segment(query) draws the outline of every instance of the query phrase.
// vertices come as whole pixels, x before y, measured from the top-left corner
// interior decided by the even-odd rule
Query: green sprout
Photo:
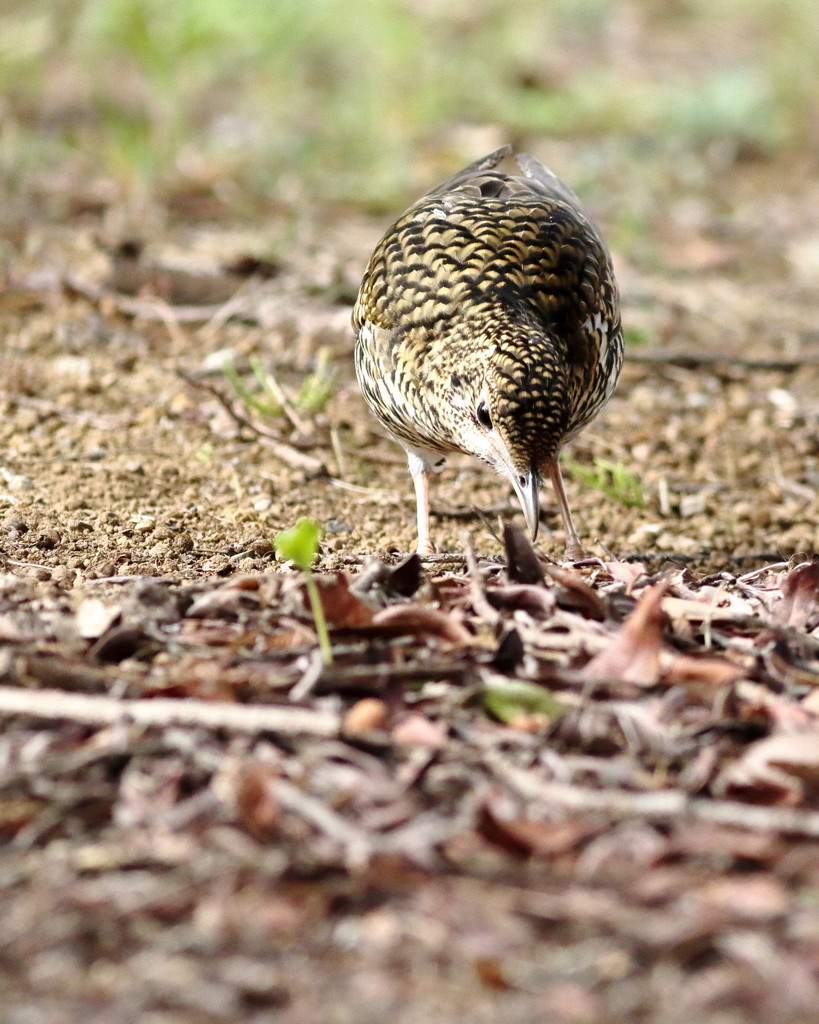
[[[293,562],[302,573],[309,598],[318,638],[322,659],[328,665],[332,663],[332,652],[326,619],[317,584],[310,571],[317,556],[321,532],[319,525],[314,520],[307,518],[300,518],[294,527],[280,532],[275,537],[275,549],[285,559]]]
[[[564,463],[576,479],[628,507],[640,508],[644,506],[645,502],[642,486],[638,479],[620,461],[614,462],[600,458],[595,458],[593,467],[588,467],[568,458],[564,458]]]
[[[263,367],[259,359],[250,356],[248,361],[258,387],[254,389],[244,382],[236,367],[232,357],[225,358],[222,364],[222,370],[226,380],[245,407],[254,411],[264,418],[275,418],[286,415],[298,429],[308,429],[300,414],[311,416],[322,412],[337,389],[337,376],[329,367],[331,354],[329,348],[321,348],[317,354],[315,371],[304,378],[296,399],[292,401],[271,371]]]
[[[282,414],[283,408],[278,395],[274,390],[269,378],[262,368],[258,360],[254,359],[249,360],[254,376],[266,397],[260,398],[246,386],[235,366],[234,360],[230,357],[222,361],[222,372],[237,396],[246,407],[252,409],[267,418],[275,418]]]
[[[317,353],[315,371],[304,379],[296,400],[296,407],[301,411],[311,415],[322,412],[336,391],[337,383],[337,376],[330,366],[331,353],[329,348],[323,346]]]

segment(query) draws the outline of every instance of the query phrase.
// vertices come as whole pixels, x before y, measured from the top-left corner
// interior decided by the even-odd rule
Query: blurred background
[[[809,0],[371,0],[194,0],[5,0],[0,35],[0,157],[5,198],[34,195],[59,217],[61,196],[93,204],[147,193],[183,213],[186,209],[253,217],[260,203],[347,202],[375,211],[391,208],[419,189],[505,141],[527,145],[558,169],[607,221],[616,247],[627,244],[656,218],[655,205],[670,188],[696,195],[708,178],[738,164],[813,157],[819,140],[819,5]],[[610,195],[617,195],[617,213],[607,208]]]

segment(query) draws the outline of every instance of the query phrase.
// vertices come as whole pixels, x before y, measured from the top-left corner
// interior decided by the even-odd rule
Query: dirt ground
[[[412,492],[400,449],[387,441],[368,414],[354,383],[349,308],[370,250],[385,224],[384,218],[366,221],[346,211],[336,222],[307,224],[270,279],[231,276],[222,269],[267,250],[278,225],[253,231],[229,224],[171,224],[152,238],[138,261],[116,260],[100,247],[100,218],[75,217],[58,224],[19,223],[8,231],[0,381],[5,555],[14,571],[65,584],[130,573],[189,575],[261,570],[273,560],[267,545],[276,531],[309,514],[327,529],[322,563],[411,550],[414,526]],[[814,550],[817,542],[817,356],[816,299],[819,288],[819,181],[802,173],[789,182],[738,166],[727,181],[715,180],[712,206],[718,210],[721,190],[732,189],[732,216],[709,220],[702,211],[684,211],[658,241],[667,263],[654,273],[618,263],[626,327],[651,339],[632,348],[618,391],[608,407],[568,452],[576,462],[619,461],[640,481],[646,504],[635,510],[570,481],[569,497],[591,552],[652,559],[668,556],[696,568],[717,569]],[[321,415],[262,421],[260,427],[304,452],[306,465],[296,465],[235,421],[211,394],[188,383],[182,375],[233,396],[220,368],[225,353],[253,386],[247,359],[256,357],[292,393],[313,370],[317,351],[327,348],[338,389]],[[458,550],[466,527],[481,555],[502,553],[476,509],[491,521],[514,510],[507,489],[476,462],[454,459],[432,486],[438,550]],[[563,538],[546,534],[544,554],[559,555]],[[124,302],[119,287],[143,295]]]
[[[427,561],[418,580],[389,575],[412,549],[415,507],[403,457],[367,413],[353,379],[350,308],[362,270],[386,220],[343,209],[304,220],[275,264],[253,262],[290,229],[275,210],[255,228],[206,215],[160,217],[138,253],[105,202],[79,194],[68,204],[41,195],[3,223],[5,289],[0,301],[0,840],[0,1020],[11,1022],[144,1022],[433,1020],[812,1022],[819,993],[819,775],[815,691],[819,681],[819,620],[810,559],[819,546],[819,184],[816,168],[736,163],[715,174],[708,203],[679,196],[669,208],[654,264],[614,252],[632,344],[616,397],[568,453],[580,467],[619,462],[641,483],[643,504],[631,508],[567,473],[569,498],[592,558],[569,577],[532,578],[505,552],[498,520],[521,522],[508,488],[477,463],[453,459],[432,485],[433,535],[445,558]],[[334,668],[322,667],[298,576],[275,556],[273,538],[305,515],[324,528],[318,572],[349,574],[325,600],[333,629]],[[250,390],[254,359],[273,374],[287,401],[278,416],[263,416],[238,397],[222,368],[227,355]],[[334,393],[318,413],[299,411],[296,396],[327,349]],[[482,698],[502,677],[559,696],[554,709],[527,691],[516,715]],[[540,554],[559,558],[564,539],[548,493]],[[758,747],[797,734],[787,753]],[[478,565],[466,571],[467,536]],[[356,597],[346,587],[369,571]]]

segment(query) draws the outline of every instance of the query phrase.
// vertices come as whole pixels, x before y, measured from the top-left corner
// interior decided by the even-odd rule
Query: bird
[[[617,383],[624,355],[618,290],[607,245],[572,190],[535,158],[506,145],[469,165],[421,197],[386,231],[369,260],[353,311],[355,372],[366,403],[387,431],[405,449],[416,497],[418,554],[430,554],[429,473],[440,469],[449,453],[465,453],[484,461],[509,481],[517,497],[533,540],[537,537],[540,515],[540,484],[551,480],[565,532],[565,560],[576,561],[585,556],[574,525],[558,461],[559,450],[605,405]],[[517,166],[507,174],[497,166],[514,158]]]

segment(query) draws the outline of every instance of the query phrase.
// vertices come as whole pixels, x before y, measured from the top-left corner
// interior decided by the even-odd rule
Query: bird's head
[[[570,408],[565,360],[558,346],[541,334],[516,334],[511,338],[495,342],[488,355],[479,353],[465,359],[462,368],[453,373],[452,404],[458,415],[457,441],[460,449],[485,461],[510,482],[518,497],[532,537],[537,535],[539,519],[539,485],[549,466],[555,459],[568,431]]]

